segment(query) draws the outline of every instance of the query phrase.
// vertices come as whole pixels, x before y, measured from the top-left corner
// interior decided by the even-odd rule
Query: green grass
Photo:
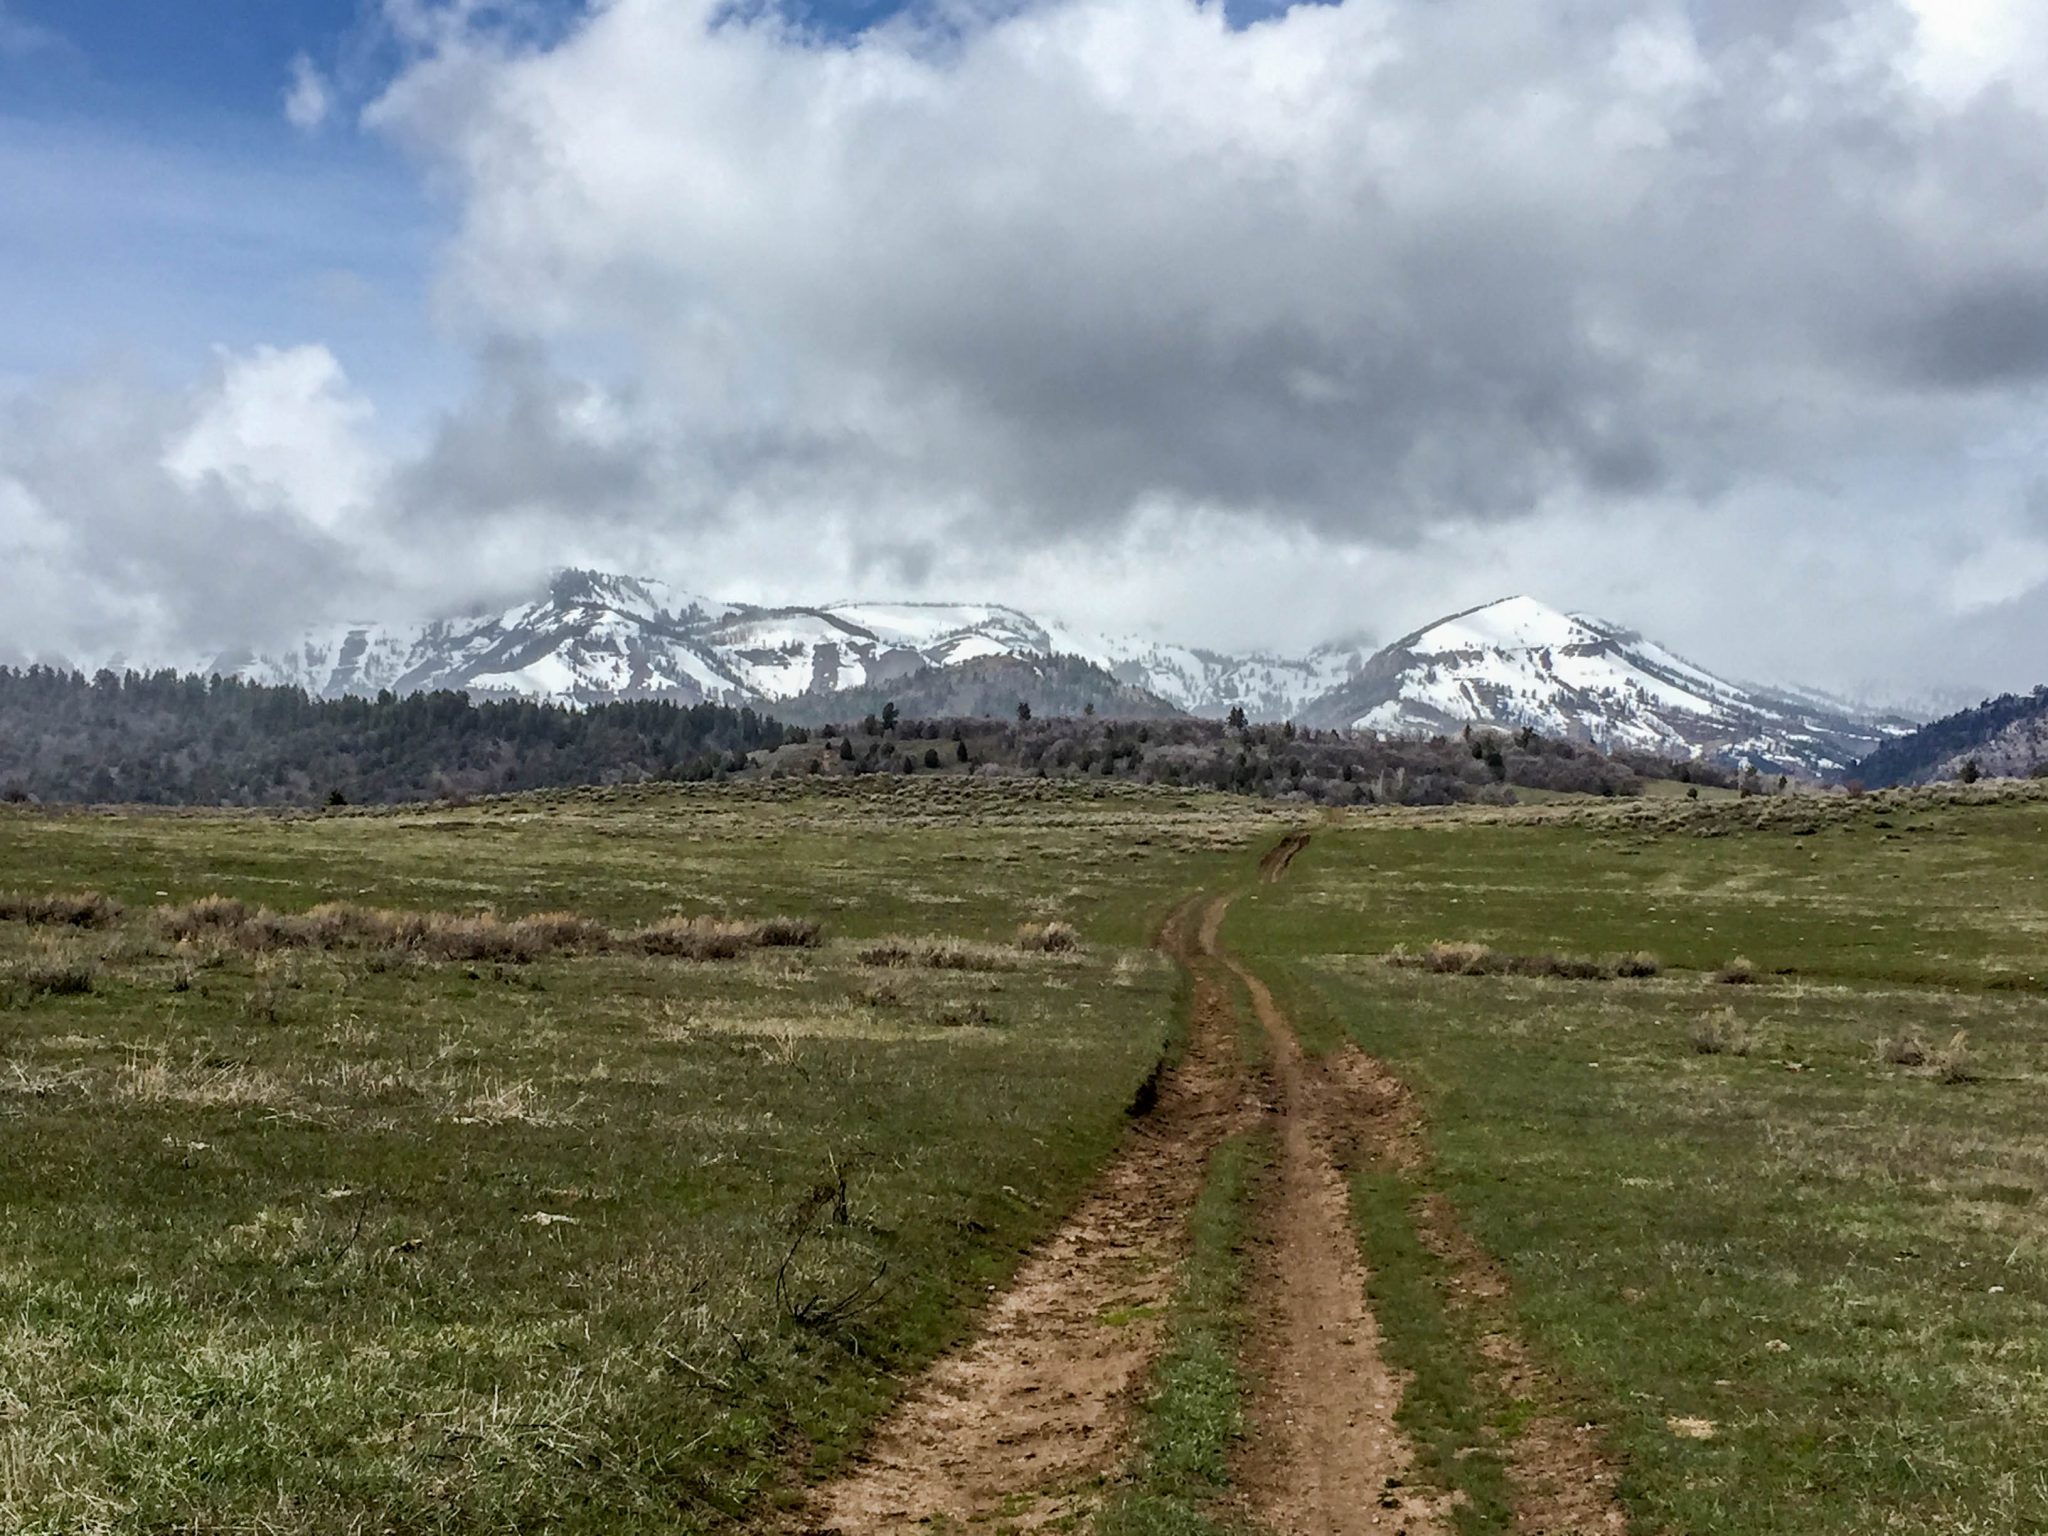
[[[954,781],[930,794],[899,785],[815,795],[624,790],[377,816],[7,814],[0,824],[0,890],[106,888],[130,908],[113,928],[60,932],[0,922],[0,1529],[33,1535],[188,1531],[710,1531],[752,1525],[849,1450],[909,1375],[947,1344],[1073,1200],[1120,1135],[1126,1105],[1174,1033],[1181,978],[1143,944],[1173,899],[1256,858],[1272,818],[1242,801],[1068,791],[1037,799]],[[713,962],[605,952],[509,966],[371,950],[263,950],[156,938],[146,908],[217,891],[292,912],[332,898],[435,911],[571,909],[621,928],[672,912],[821,917],[827,942]],[[878,933],[980,940],[1002,969],[864,965],[861,939]],[[1050,919],[1081,927],[1080,952],[1040,954],[1012,942],[1018,923]],[[83,969],[91,990],[57,993],[28,983],[56,967]]]
[[[1614,802],[1525,811],[1353,814],[1350,833],[1319,837],[1296,861],[1287,881],[1256,894],[1253,904],[1285,902],[1295,952],[1374,955],[1440,940],[1478,941],[1512,953],[1622,953],[1646,948],[1672,966],[1706,971],[1745,955],[1764,973],[1788,971],[1813,979],[2048,990],[2042,946],[2048,931],[2048,790],[2008,786],[1978,794],[1949,790],[1858,800],[1800,797],[1695,805],[1671,801]]]
[[[1096,1519],[1097,1536],[1220,1536],[1235,1528],[1217,1516],[1214,1505],[1229,1490],[1231,1457],[1244,1433],[1244,1385],[1239,1364],[1245,1329],[1244,1249],[1252,1188],[1271,1160],[1265,1136],[1246,1132],[1225,1140],[1212,1152],[1204,1185],[1190,1218],[1190,1250],[1170,1312],[1168,1342],[1156,1369],[1144,1414],[1140,1448],[1131,1487],[1118,1493]]]
[[[1424,1191],[1419,1180],[1391,1168],[1360,1171],[1352,1180],[1352,1208],[1371,1270],[1368,1292],[1391,1365],[1409,1374],[1396,1420],[1417,1448],[1421,1475],[1457,1497],[1451,1515],[1461,1536],[1492,1536],[1515,1528],[1503,1449],[1523,1405],[1508,1402],[1494,1385],[1481,1349],[1483,1330],[1489,1321],[1455,1298],[1447,1265],[1425,1245],[1418,1231],[1415,1208]]]
[[[1416,1196],[1439,1190],[1510,1278],[1513,1320],[1622,1463],[1622,1495],[1639,1530],[1702,1533],[2020,1532],[2048,1527],[2048,1145],[2040,1113],[2048,1080],[2048,1003],[2023,985],[2048,906],[2048,845],[2037,800],[1970,805],[1927,798],[1834,806],[1836,819],[1797,839],[1753,805],[1701,808],[1662,822],[1581,815],[1576,825],[1511,818],[1367,819],[1319,836],[1283,883],[1251,893],[1234,911],[1228,937],[1275,981],[1312,1038],[1327,1044],[1333,1022],[1404,1076],[1425,1106],[1433,1162],[1413,1182],[1366,1182],[1358,1196],[1391,1350],[1420,1374],[1404,1413],[1427,1456],[1480,1507],[1472,1469],[1510,1444],[1482,1386],[1461,1386],[1462,1324],[1407,1223]],[[1595,981],[1430,975],[1383,964],[1386,949],[1438,939],[1484,941],[1516,952],[1654,950],[1679,967],[1656,980]],[[1978,1081],[1958,1084],[1880,1059],[1879,1040],[1909,1033],[1936,1047],[1965,1030]],[[1719,985],[1710,970],[1736,951],[1757,961],[1755,986]],[[1705,1018],[1748,1052],[1698,1050]]]

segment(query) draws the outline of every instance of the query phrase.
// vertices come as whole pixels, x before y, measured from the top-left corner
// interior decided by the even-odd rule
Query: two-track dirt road
[[[990,1306],[975,1337],[913,1384],[851,1473],[816,1490],[799,1528],[845,1536],[966,1527],[1008,1531],[1081,1528],[1132,1455],[1134,1425],[1209,1153],[1231,1131],[1269,1124],[1277,1155],[1254,1216],[1245,1370],[1252,1387],[1247,1439],[1236,1466],[1228,1514],[1274,1536],[1443,1536],[1451,1524],[1445,1500],[1417,1484],[1413,1449],[1395,1420],[1404,1384],[1383,1354],[1342,1168],[1356,1156],[1415,1155],[1416,1124],[1397,1082],[1352,1046],[1322,1061],[1308,1058],[1268,986],[1221,943],[1227,896],[1186,901],[1166,923],[1159,940],[1193,980],[1189,1046],[1095,1188]],[[1560,1425],[1538,1424],[1529,1451],[1547,1464],[1515,1469],[1527,1497],[1517,1528],[1532,1534],[1622,1529],[1595,1446]],[[1248,995],[1265,1047],[1257,1066],[1239,1057],[1237,987]],[[1280,880],[1310,839],[1296,832],[1271,849],[1259,865],[1264,880]],[[1503,1371],[1530,1369],[1517,1343],[1500,1340]]]

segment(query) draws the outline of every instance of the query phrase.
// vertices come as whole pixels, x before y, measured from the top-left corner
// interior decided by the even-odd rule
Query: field
[[[39,1533],[1096,1529],[1105,1532],[1535,1531],[1988,1533],[2048,1529],[2048,1139],[2044,1133],[2048,800],[2009,788],[1840,800],[1557,802],[1522,809],[1328,813],[1207,793],[878,777],[807,789],[778,784],[561,793],[415,811],[297,816],[0,811],[0,941],[0,1530]],[[42,901],[91,890],[112,907]]]

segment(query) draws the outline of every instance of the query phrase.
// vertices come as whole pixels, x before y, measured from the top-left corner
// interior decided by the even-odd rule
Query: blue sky
[[[447,220],[394,149],[358,132],[345,112],[309,134],[287,124],[282,105],[294,58],[302,54],[327,64],[364,48],[370,36],[351,0],[0,0],[0,277],[15,302],[0,338],[0,376],[16,381],[115,363],[169,379],[186,377],[211,348],[320,339],[333,346],[396,421],[417,414],[444,384],[452,364],[429,342],[426,307],[433,252]]]

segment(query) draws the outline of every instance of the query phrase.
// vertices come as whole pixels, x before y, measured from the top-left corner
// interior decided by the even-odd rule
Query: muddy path
[[[1198,963],[1205,940],[1221,922],[1222,899],[1182,904],[1160,933],[1159,945],[1190,969],[1193,981],[1190,1039],[1181,1060],[1160,1076],[1150,1112],[1137,1119],[1119,1155],[1060,1229],[1028,1258],[983,1318],[976,1338],[923,1376],[880,1428],[856,1469],[816,1492],[799,1526],[802,1531],[859,1536],[1000,1517],[1003,1530],[1031,1531],[1084,1517],[1129,1457],[1131,1415],[1160,1344],[1160,1315],[1169,1299],[1208,1154],[1245,1112],[1232,1001],[1213,966]]]
[[[1266,883],[1274,883],[1283,877],[1294,860],[1309,844],[1311,837],[1307,831],[1297,831],[1286,835],[1262,857],[1259,867],[1260,876]]]
[[[1237,1476],[1244,1513],[1264,1530],[1313,1536],[1405,1532],[1412,1536],[1438,1536],[1451,1528],[1439,1501],[1411,1486],[1414,1451],[1395,1421],[1404,1383],[1382,1353],[1379,1329],[1366,1298],[1366,1272],[1351,1219],[1349,1192],[1333,1151],[1339,1135],[1328,1090],[1265,983],[1225,951],[1220,957],[1246,988],[1269,1048],[1278,1144],[1278,1179],[1269,1208],[1263,1214],[1252,1289],[1256,1308],[1250,1366],[1258,1384],[1252,1407],[1253,1437]]]
[[[1222,943],[1228,897],[1196,898],[1175,909],[1157,940],[1191,978],[1191,1034],[1183,1057],[1146,1086],[1124,1147],[1067,1221],[1026,1260],[966,1345],[940,1361],[912,1386],[851,1471],[814,1492],[796,1528],[808,1536],[867,1536],[960,1526],[1019,1532],[1085,1528],[1112,1480],[1130,1464],[1135,1424],[1210,1152],[1226,1135],[1264,1122],[1274,1135],[1275,1167],[1255,1210],[1246,1370],[1252,1386],[1248,1437],[1229,1499],[1244,1524],[1273,1536],[1447,1536],[1454,1524],[1447,1499],[1416,1484],[1414,1450],[1396,1421],[1405,1379],[1386,1361],[1351,1209],[1347,1170],[1378,1163],[1416,1174],[1429,1164],[1425,1127],[1412,1095],[1384,1066],[1349,1043],[1323,1059],[1307,1056],[1269,986]],[[1509,1451],[1520,1536],[1593,1536],[1627,1529],[1594,1431],[1552,1406],[1559,1398],[1507,1323],[1505,1276],[1461,1229],[1449,1203],[1433,1195],[1419,1208],[1418,1230],[1453,1276],[1454,1304],[1486,1309],[1485,1359],[1509,1399],[1542,1405]],[[1266,1048],[1256,1073],[1237,1058],[1238,986],[1248,996]],[[1310,839],[1297,831],[1260,860],[1261,879],[1278,881]]]
[[[1620,1472],[1600,1444],[1598,1428],[1563,1410],[1556,1384],[1509,1325],[1507,1313],[1508,1280],[1496,1261],[1467,1233],[1449,1201],[1434,1192],[1420,1202],[1416,1214],[1418,1236],[1444,1266],[1450,1281],[1449,1305],[1479,1319],[1485,1330],[1480,1348],[1503,1399],[1534,1406],[1508,1450],[1507,1469],[1514,1496],[1515,1530],[1522,1536],[1623,1536],[1629,1523],[1615,1493]],[[1349,1164],[1375,1161],[1412,1173],[1426,1171],[1430,1153],[1420,1110],[1406,1086],[1381,1063],[1349,1043],[1318,1065],[1339,1158]]]

